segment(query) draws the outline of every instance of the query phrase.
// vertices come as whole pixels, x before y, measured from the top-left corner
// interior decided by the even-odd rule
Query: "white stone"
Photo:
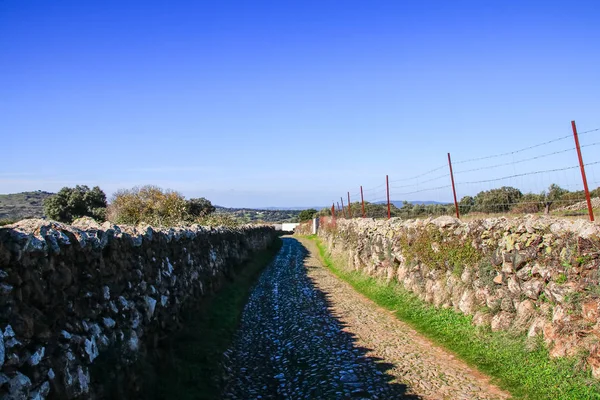
[[[13,289],[13,286],[5,283],[1,283],[0,286],[0,294],[4,295],[8,295]]]
[[[50,391],[50,382],[46,381],[36,390],[30,395],[30,400],[44,400],[48,395]]]
[[[153,298],[149,296],[144,296],[144,298],[146,309],[148,319],[150,319],[153,317],[157,301]]]
[[[33,354],[31,356],[28,361],[29,365],[35,366],[39,364],[45,354],[45,347],[41,347]]]
[[[62,330],[60,336],[64,339],[70,340],[72,337],[72,335],[68,332],[66,330]]]
[[[102,331],[99,325],[95,323],[91,323],[93,324],[90,324],[90,330],[94,337],[98,337],[102,332]]]
[[[116,324],[115,320],[114,320],[111,318],[103,318],[103,323],[106,328],[113,328]]]
[[[84,344],[85,350],[85,351],[88,355],[90,363],[91,362],[93,362],[98,356],[99,355],[97,346],[96,341],[94,337],[90,338],[92,339],[86,339]]]
[[[15,376],[10,380],[9,384],[9,393],[14,396],[15,399],[20,397],[15,397],[20,395],[25,396],[26,393],[31,386],[31,381],[28,377],[18,371]]]
[[[13,337],[5,341],[5,347],[10,349],[15,347],[17,346],[21,346],[22,344],[21,342],[16,339],[16,338]]]
[[[132,351],[138,351],[139,347],[139,340],[135,331],[131,331],[131,336],[129,340],[129,349]]]
[[[78,366],[77,373],[78,380],[81,393],[88,393],[89,389],[89,385],[90,379],[89,374],[86,370],[85,373],[83,369],[81,366]]]
[[[129,304],[127,300],[122,296],[119,296],[118,300],[120,307],[124,310],[128,310],[129,308]]]
[[[7,325],[4,332],[3,336],[6,338],[11,338],[15,336],[15,333],[11,325]]]
[[[104,286],[103,289],[103,296],[105,300],[110,300],[110,288],[108,286]]]

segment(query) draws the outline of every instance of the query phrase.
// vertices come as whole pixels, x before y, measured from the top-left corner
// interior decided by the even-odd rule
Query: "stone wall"
[[[308,220],[298,224],[298,225],[294,230],[294,234],[299,235],[311,235],[312,233],[312,220]]]
[[[92,371],[95,362],[110,350],[114,364],[104,366],[104,375],[113,376],[126,371],[119,366],[130,364],[161,338],[177,328],[179,311],[188,303],[198,300],[217,289],[225,277],[232,274],[234,266],[247,260],[257,251],[265,249],[276,237],[275,229],[268,227],[246,227],[238,229],[213,229],[197,226],[160,230],[151,227],[137,228],[105,224],[99,225],[90,220],[78,220],[71,226],[40,220],[25,220],[0,230],[0,399],[105,398],[104,383]]]
[[[528,216],[515,219],[498,218],[463,222],[451,217],[441,217],[436,219],[375,221],[370,219],[339,220],[323,219],[319,233],[334,257],[340,259],[352,268],[389,280],[395,279],[423,300],[439,307],[449,307],[473,317],[473,324],[490,326],[494,330],[509,330],[544,339],[553,357],[589,354],[586,359],[595,377],[600,379],[600,326],[599,321],[600,283],[600,225],[591,222]]]

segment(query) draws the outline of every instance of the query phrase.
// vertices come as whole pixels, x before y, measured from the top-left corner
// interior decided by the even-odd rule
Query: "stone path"
[[[223,397],[227,399],[335,399],[356,398],[379,399],[506,399],[508,395],[489,383],[486,378],[426,340],[409,327],[332,275],[317,259],[314,243],[303,239],[285,238],[283,247],[272,264],[265,269],[251,295],[244,311],[240,328],[232,348],[225,353],[225,375],[226,383]]]

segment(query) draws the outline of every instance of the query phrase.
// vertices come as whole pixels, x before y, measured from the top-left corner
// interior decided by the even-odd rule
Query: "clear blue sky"
[[[600,128],[600,1],[196,1],[60,1],[0,0],[0,193],[42,189],[52,191],[77,184],[98,185],[109,194],[120,188],[154,184],[182,192],[187,197],[204,196],[223,206],[292,206],[327,205],[347,192],[382,184],[387,173],[392,180],[407,178],[445,164],[447,151],[457,161],[521,148],[571,133],[570,120],[576,120],[581,131]],[[508,170],[494,169],[473,173],[470,181],[577,164],[571,153],[511,166]],[[500,181],[536,192],[554,181],[578,189],[581,185],[575,170]],[[451,200],[448,190],[405,195],[403,189],[395,188],[398,199]],[[571,147],[572,139],[513,156],[508,161]],[[456,176],[460,196],[499,184],[463,184],[467,178]],[[585,162],[600,161],[598,146],[584,149]],[[600,131],[581,136],[584,143],[600,142]],[[590,181],[600,181],[600,169],[590,166]],[[492,159],[476,166],[506,161]],[[447,178],[430,184],[446,185]]]

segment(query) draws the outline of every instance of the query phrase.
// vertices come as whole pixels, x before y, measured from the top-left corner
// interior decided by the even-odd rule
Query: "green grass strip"
[[[583,369],[581,360],[562,358],[551,359],[546,348],[540,339],[535,344],[527,343],[527,336],[504,332],[492,332],[490,328],[475,327],[471,322],[473,318],[450,309],[441,309],[424,302],[408,291],[395,281],[388,283],[348,269],[332,260],[328,251],[315,235],[307,237],[315,241],[324,265],[337,276],[348,283],[356,290],[386,309],[393,311],[397,318],[406,322],[423,335],[456,354],[466,362],[492,377],[493,382],[511,393],[514,399],[561,399],[568,400],[600,399],[600,383],[592,378],[590,372]]]
[[[166,362],[158,369],[156,390],[152,397],[159,399],[197,400],[206,399],[220,399],[221,389],[220,379],[222,354],[231,344],[240,322],[243,309],[252,288],[263,269],[271,262],[281,247],[281,242],[279,238],[276,244],[255,256],[251,261],[236,269],[235,279],[226,283],[213,298],[206,301],[198,308],[188,310],[184,315],[185,327],[172,338],[167,345],[169,355]]]

